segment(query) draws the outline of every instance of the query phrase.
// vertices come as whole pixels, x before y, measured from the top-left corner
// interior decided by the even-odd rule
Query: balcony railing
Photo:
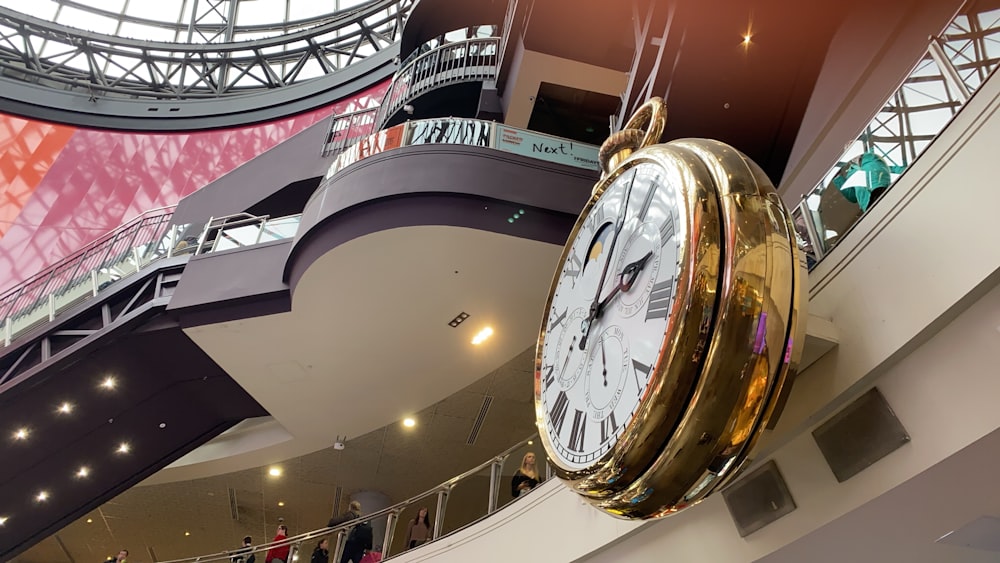
[[[253,552],[257,561],[263,561],[267,550],[277,547],[290,546],[289,561],[307,561],[314,545],[324,538],[330,539],[330,561],[339,562],[349,529],[363,521],[370,521],[374,530],[385,531],[373,538],[373,550],[381,553],[383,558],[390,558],[407,550],[406,539],[396,531],[406,532],[408,522],[414,518],[422,507],[427,507],[432,530],[428,543],[436,541],[487,517],[515,499],[501,494],[502,487],[509,486],[509,480],[503,477],[505,467],[510,468],[509,475],[519,466],[524,454],[530,451],[536,436],[532,436],[483,463],[424,492],[404,501],[338,526],[322,528],[287,538],[281,541],[262,544],[240,553],[246,559]],[[232,550],[162,562],[167,563],[203,563],[231,561],[236,551]],[[448,511],[449,504],[460,510]],[[552,474],[546,466],[546,479]]]
[[[191,255],[224,250],[293,237],[297,231],[300,215],[279,218],[259,217],[244,213],[212,219],[206,224],[170,225],[174,207],[151,210],[126,223],[6,292],[0,295],[0,340],[4,347],[31,329],[54,320],[58,314],[79,303],[94,297],[119,280],[129,276],[158,260],[187,254]]]
[[[407,146],[430,144],[457,144],[490,148],[546,161],[592,170],[600,170],[597,158],[599,147],[567,139],[512,127],[488,121],[462,118],[441,118],[410,121],[358,139],[344,150],[331,165],[326,175],[327,180],[341,170],[365,158],[385,151]]]
[[[810,269],[834,248],[943,130],[971,96],[995,69],[1000,59],[1000,10],[975,11],[976,3],[970,3],[972,11],[962,11],[940,36],[932,38],[926,54],[854,142],[850,144],[838,161],[813,190],[807,194],[793,212],[800,244],[806,250]]]
[[[388,120],[405,106],[425,92],[447,85],[464,82],[492,80],[497,77],[499,44],[501,38],[495,37],[470,39],[446,44],[414,57],[397,72],[378,111],[377,124],[380,129]]]

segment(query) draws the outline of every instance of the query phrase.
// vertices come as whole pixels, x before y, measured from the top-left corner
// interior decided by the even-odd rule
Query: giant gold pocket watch
[[[762,169],[734,148],[715,140],[687,139],[658,144],[667,116],[661,99],[652,99],[601,147],[603,175],[571,232],[547,300],[535,361],[535,408],[541,440],[558,476],[589,502],[608,513],[624,518],[650,518],[671,514],[720,489],[745,467],[759,438],[776,421],[795,370],[804,337],[803,269],[790,216]]]

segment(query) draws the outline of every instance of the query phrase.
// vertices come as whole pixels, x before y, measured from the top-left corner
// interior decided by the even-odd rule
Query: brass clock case
[[[804,338],[804,268],[796,245],[790,216],[762,170],[735,149],[715,140],[687,139],[641,148],[614,166],[598,185],[575,226],[561,258],[564,263],[579,230],[606,188],[625,172],[642,163],[652,163],[662,169],[665,179],[677,188],[680,221],[675,235],[680,238],[677,286],[661,350],[635,414],[609,452],[584,469],[574,470],[560,466],[547,430],[541,394],[541,361],[546,331],[544,324],[539,336],[535,368],[536,413],[540,436],[559,477],[590,503],[609,513],[623,518],[651,518],[670,514],[693,504],[730,482],[750,462],[756,442],[776,422],[793,377]],[[560,272],[556,273],[545,309],[549,311]]]

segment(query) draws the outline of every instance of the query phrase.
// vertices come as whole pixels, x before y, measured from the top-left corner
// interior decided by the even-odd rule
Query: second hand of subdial
[[[602,365],[603,385],[607,388],[607,365],[605,349],[604,339],[602,337],[600,341],[601,345]]]
[[[572,352],[577,340],[577,336],[574,336],[569,348],[566,358],[560,372],[560,380],[563,381],[565,380],[565,372],[568,366],[569,362],[571,358]]]

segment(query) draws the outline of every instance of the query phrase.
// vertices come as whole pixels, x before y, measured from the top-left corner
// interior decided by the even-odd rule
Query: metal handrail
[[[45,322],[53,321],[59,312],[82,301],[95,297],[105,287],[124,277],[134,274],[158,260],[186,254],[194,255],[217,251],[217,241],[228,231],[258,225],[257,231],[246,244],[231,236],[230,248],[259,244],[265,232],[271,241],[295,235],[267,227],[276,224],[287,225],[300,215],[275,218],[255,216],[244,212],[210,219],[204,226],[170,225],[174,206],[149,211],[124,224],[9,290],[0,297],[0,345],[9,346],[20,334]],[[198,236],[179,237],[197,228]],[[210,234],[214,234],[209,247],[204,246]],[[120,268],[127,264],[127,272]],[[152,232],[143,232],[150,227]]]
[[[69,263],[78,261],[92,250],[109,242],[122,233],[134,228],[142,222],[154,217],[171,217],[176,205],[170,205],[147,210],[128,221],[116,227],[104,235],[84,245],[80,248],[67,256],[24,280],[0,294],[0,319],[10,316],[9,311],[5,312],[3,306],[13,294],[23,293],[26,287],[31,285],[43,278],[51,278],[52,273],[64,267]]]
[[[492,469],[497,463],[501,463],[515,451],[528,445],[533,440],[538,438],[536,433],[486,461],[424,492],[373,513],[363,515],[358,518],[337,526],[321,528],[286,538],[280,541],[261,544],[252,547],[250,551],[239,553],[245,557],[252,553],[261,553],[276,547],[299,546],[306,541],[338,533],[339,537],[361,521],[370,521],[383,517],[397,516],[407,508],[428,497],[452,490],[458,483],[488,468]],[[229,560],[238,552],[232,550],[160,562],[161,563],[208,563]],[[383,558],[392,556],[388,552],[394,530],[387,525],[385,541],[383,543]],[[439,508],[434,514],[435,520],[435,530],[439,530],[439,519],[443,519],[443,510]],[[331,561],[339,561],[340,541],[331,552]],[[488,512],[476,522],[487,517],[498,509],[492,501]],[[434,534],[428,543],[436,541],[458,530],[454,530],[444,535]],[[490,495],[495,496],[494,488],[498,483],[492,483]],[[393,525],[399,524],[397,520]]]
[[[472,81],[482,81],[496,78],[498,70],[498,52],[500,41],[499,37],[469,39],[445,44],[422,54],[414,58],[396,73],[386,93],[378,112],[377,128],[381,129],[391,116],[395,115],[401,108],[425,92],[447,84]]]

